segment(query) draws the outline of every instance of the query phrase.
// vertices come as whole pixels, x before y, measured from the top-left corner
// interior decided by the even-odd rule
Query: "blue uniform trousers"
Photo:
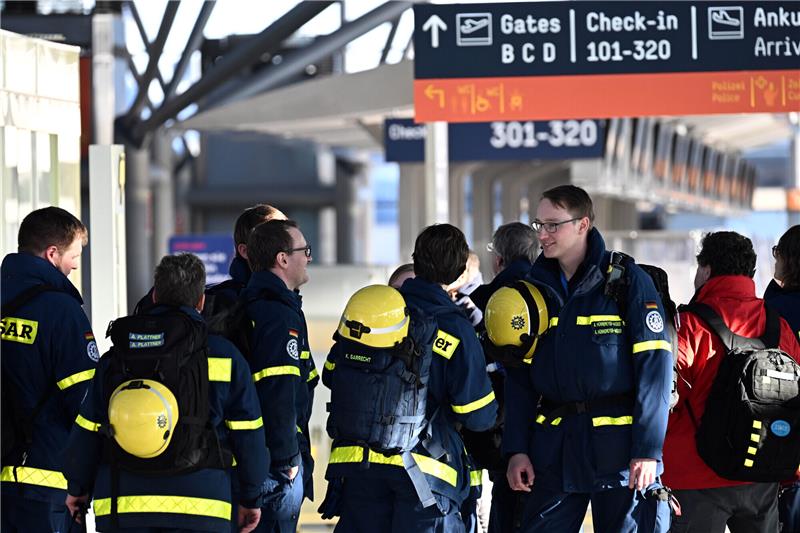
[[[2,513],[0,513],[2,526],[0,532],[5,533],[68,533],[68,511],[65,505],[39,501],[12,495],[2,495]]]
[[[276,475],[270,474],[270,478],[277,482],[277,487],[267,494],[262,510],[261,520],[254,531],[258,533],[295,533],[304,496],[303,483],[303,469],[302,464],[297,474],[291,481],[281,473]]]
[[[800,482],[795,482],[794,484],[784,489],[781,493],[779,499],[779,513],[782,533],[800,533]]]
[[[339,521],[335,529],[335,533],[409,533],[464,533],[464,525],[457,504],[446,498],[438,498],[442,511],[435,505],[423,509],[411,483],[407,478],[399,479],[347,478],[344,483],[340,507],[341,513]]]
[[[641,492],[622,487],[589,493],[567,493],[534,487],[526,506],[520,531],[524,533],[577,533],[580,529],[590,501],[592,505],[592,521],[595,533],[667,533],[670,525],[670,511],[667,503],[654,500],[645,500]]]
[[[514,491],[509,487],[505,472],[493,472],[493,481],[491,505],[488,529],[488,533],[515,533],[520,531],[522,516],[529,494],[521,491]]]

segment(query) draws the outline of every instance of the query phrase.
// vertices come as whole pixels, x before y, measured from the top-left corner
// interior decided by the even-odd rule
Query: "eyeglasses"
[[[548,233],[553,233],[557,232],[560,226],[567,223],[576,221],[581,219],[582,217],[575,218],[559,222],[543,222],[536,220],[531,223],[533,230],[538,233],[544,230]]]
[[[293,248],[285,251],[285,253],[290,254],[291,254],[298,251],[303,251],[306,258],[310,258],[312,254],[312,249],[310,245],[305,245],[307,246],[297,248]]]
[[[493,243],[491,242],[489,242],[486,246],[486,250],[491,253],[495,253],[495,247]]]
[[[776,245],[772,247],[772,254],[773,258],[777,258],[779,254],[778,246]]]

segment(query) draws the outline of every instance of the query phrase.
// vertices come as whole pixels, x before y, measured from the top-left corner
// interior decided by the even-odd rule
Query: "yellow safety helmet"
[[[501,288],[492,295],[487,304],[484,316],[485,324],[489,340],[496,346],[521,346],[525,343],[521,337],[524,333],[531,337],[533,342],[522,358],[527,360],[531,359],[538,343],[538,338],[547,330],[549,322],[547,307],[544,297],[537,287],[525,281],[519,281],[511,286]]]
[[[338,333],[343,337],[367,346],[378,348],[389,348],[400,342],[408,335],[409,317],[407,308],[403,297],[397,290],[387,285],[370,285],[359,290],[352,295],[346,306],[338,327]]]
[[[114,438],[121,448],[130,454],[142,458],[153,458],[164,452],[168,446],[179,418],[179,410],[176,398],[168,388],[159,382],[148,379],[138,379],[125,382],[115,389],[109,400],[108,415]]]

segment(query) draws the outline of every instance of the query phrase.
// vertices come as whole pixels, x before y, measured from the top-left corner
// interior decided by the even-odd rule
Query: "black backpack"
[[[3,369],[0,386],[1,434],[2,448],[1,452],[3,465],[18,464],[27,454],[33,441],[33,428],[35,420],[55,390],[55,386],[51,385],[39,400],[31,412],[25,412],[19,404],[18,398],[19,394],[18,389]],[[0,318],[3,322],[0,326],[0,333],[5,334],[11,330],[11,324],[5,320],[17,310],[43,292],[61,290],[52,286],[41,284],[27,289],[5,304],[0,311]]]
[[[207,329],[204,323],[192,319],[181,311],[171,309],[163,314],[149,315],[134,315],[120,318],[111,323],[107,335],[111,337],[113,345],[107,356],[111,359],[104,378],[104,393],[107,406],[113,392],[123,383],[138,379],[148,379],[158,381],[173,393],[177,401],[180,415],[169,444],[164,452],[153,458],[140,458],[127,453],[113,440],[113,427],[102,428],[110,443],[110,462],[112,470],[118,468],[142,474],[159,475],[171,475],[191,472],[204,468],[228,468],[231,464],[231,453],[220,445],[216,431],[209,423],[209,394]]]
[[[673,362],[673,373],[669,407],[671,412],[679,400],[677,384],[680,377],[677,367],[679,317],[676,305],[670,296],[667,272],[660,268],[652,265],[638,263],[638,265],[652,280],[665,313],[664,327],[670,337]],[[629,281],[625,275],[627,266],[634,263],[634,259],[624,253],[613,251],[611,257],[609,271],[607,275],[605,294],[614,299],[618,306],[623,320],[627,312]]]
[[[697,430],[696,441],[699,455],[720,477],[733,480],[756,482],[774,482],[793,478],[800,462],[800,365],[778,347],[780,336],[780,318],[777,312],[766,307],[766,332],[758,339],[743,337],[732,333],[719,315],[707,304],[694,303],[681,307],[682,312],[691,312],[707,324],[721,340],[726,350],[706,402],[705,412],[699,424],[687,402],[688,412]]]

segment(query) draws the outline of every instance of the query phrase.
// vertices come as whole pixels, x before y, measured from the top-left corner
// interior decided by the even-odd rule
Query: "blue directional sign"
[[[183,235],[171,237],[169,241],[169,253],[190,252],[198,256],[204,264],[206,271],[206,284],[218,283],[229,278],[228,270],[234,254],[234,243],[231,235],[213,234],[205,235]]]
[[[599,158],[603,156],[605,141],[605,120],[552,120],[548,121],[500,121],[484,123],[461,123],[449,124],[448,131],[449,144],[448,148],[450,161],[471,161]],[[387,119],[384,124],[385,160],[397,162],[419,162],[424,160],[424,142],[426,134],[425,124],[416,124],[410,119]]]

